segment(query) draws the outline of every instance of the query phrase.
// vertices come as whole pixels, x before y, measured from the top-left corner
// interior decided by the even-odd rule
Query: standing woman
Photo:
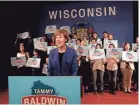
[[[48,72],[47,75],[50,76],[76,76],[77,74],[78,69],[77,60],[77,54],[75,50],[66,46],[66,42],[68,41],[68,36],[69,36],[67,31],[63,29],[60,29],[59,31],[58,29],[54,36],[54,40],[57,46],[57,48],[51,50],[49,54],[48,68]]]
[[[40,64],[40,68],[32,68],[32,75],[35,76],[41,76],[42,74],[42,69],[43,63],[41,58],[39,54],[39,50],[38,49],[34,49],[33,52],[33,57],[31,58],[40,58],[41,60]]]
[[[120,62],[119,61],[117,58],[113,57],[109,58],[107,60],[107,67],[109,79],[110,85],[109,83],[110,87],[110,93],[115,94],[116,94],[116,81],[118,68],[118,64],[116,64]],[[109,48],[115,48],[115,47],[112,43],[111,45],[110,43]]]
[[[120,64],[121,71],[123,76],[123,81],[124,89],[124,93],[131,93],[131,89],[130,91],[131,87],[131,80],[133,73],[134,68],[135,70],[134,63],[133,62],[129,62],[125,61],[122,60]],[[131,48],[129,43],[125,43],[124,46],[123,51],[131,51]]]
[[[71,39],[71,43],[72,43],[76,44],[77,36],[76,34],[73,34],[73,38]]]
[[[46,57],[46,62],[43,64],[42,73],[43,76],[47,76],[48,68],[48,57]]]
[[[98,34],[95,32],[94,31],[92,38],[93,39],[97,40],[95,41],[97,42],[102,41],[100,40],[102,39],[98,38]]]
[[[77,47],[81,46],[81,39],[77,39],[76,42]],[[78,69],[80,65],[80,56],[77,57]],[[79,70],[78,71],[77,75],[80,75]]]
[[[82,83],[84,84],[82,84],[84,87],[84,93],[87,94],[89,93],[88,87],[90,82],[91,75],[89,74],[91,74],[90,71],[91,73],[89,62],[89,60],[87,56],[80,56],[79,55],[78,60],[80,59],[80,67],[79,68],[80,76],[82,76]],[[81,42],[81,47],[85,47],[86,45],[86,43],[83,39]]]
[[[28,52],[25,51],[24,44],[22,42],[19,47],[19,52],[17,53],[17,57],[26,57],[27,60],[29,57],[30,57]],[[23,74],[23,76],[27,75],[27,72],[29,71],[27,71],[25,66],[21,65],[17,67],[19,72],[18,75],[22,76]]]
[[[55,42],[54,35],[52,35],[52,39],[50,45],[51,46],[56,46]]]
[[[87,36],[84,36],[83,39],[86,43],[87,46],[89,43],[89,39],[88,41]]]
[[[114,40],[113,35],[111,34],[108,35],[108,40]]]
[[[98,93],[97,92],[97,82],[96,84],[97,80],[97,77],[98,79],[97,74],[98,72],[100,76],[99,75],[101,88],[100,91],[100,93],[103,94],[104,92],[103,93],[104,87],[103,80],[104,72],[105,68],[104,65],[106,61],[105,59],[98,59],[96,60],[92,60],[91,62],[92,70],[93,80],[94,94]],[[96,49],[101,49],[102,48],[100,44],[97,44],[95,48]]]
[[[81,44],[81,39],[77,39],[76,41],[76,45],[80,46]]]

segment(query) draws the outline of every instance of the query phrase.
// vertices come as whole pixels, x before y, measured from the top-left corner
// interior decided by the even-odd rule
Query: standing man
[[[134,63],[135,65],[134,77],[135,75],[134,80],[134,81],[136,85],[136,92],[139,92],[138,83],[138,69],[139,61]],[[137,50],[136,48],[135,52],[139,53],[138,51],[139,45],[138,47],[139,43],[139,37],[136,38]],[[139,56],[138,54],[137,56]]]
[[[104,46],[105,48],[104,43],[108,41],[108,34],[105,30],[103,33],[103,38],[101,39],[103,47],[104,49]]]
[[[77,74],[78,68],[77,59],[77,55],[75,50],[66,46],[66,42],[68,41],[68,35],[66,30],[63,29],[59,30],[55,33],[54,38],[55,42],[57,46],[58,47],[50,51],[49,57],[48,68],[48,76],[76,76]]]

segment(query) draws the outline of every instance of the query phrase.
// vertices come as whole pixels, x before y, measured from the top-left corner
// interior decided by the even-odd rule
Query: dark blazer
[[[78,69],[77,58],[77,54],[75,50],[71,48],[67,47],[66,46],[66,50],[63,56],[62,64],[61,69],[60,71],[60,68],[59,61],[58,48],[56,48],[50,51],[49,57],[48,68],[48,75],[51,76],[76,76],[77,74]]]
[[[102,43],[102,48],[104,45],[104,38],[101,39]]]

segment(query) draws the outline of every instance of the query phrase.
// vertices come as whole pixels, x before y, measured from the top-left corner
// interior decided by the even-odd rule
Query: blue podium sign
[[[50,104],[48,105],[55,104],[59,104],[63,105],[68,104],[79,104],[81,103],[80,86],[80,77],[76,76],[70,77],[64,77],[57,76],[57,77],[39,76],[9,76],[8,80],[9,86],[9,104],[22,104],[26,105],[36,104],[36,105],[41,104]]]

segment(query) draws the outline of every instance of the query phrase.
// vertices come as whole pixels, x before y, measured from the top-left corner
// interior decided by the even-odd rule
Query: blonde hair
[[[85,42],[85,46],[87,46],[87,42],[84,40],[82,40],[81,43],[84,41]]]

